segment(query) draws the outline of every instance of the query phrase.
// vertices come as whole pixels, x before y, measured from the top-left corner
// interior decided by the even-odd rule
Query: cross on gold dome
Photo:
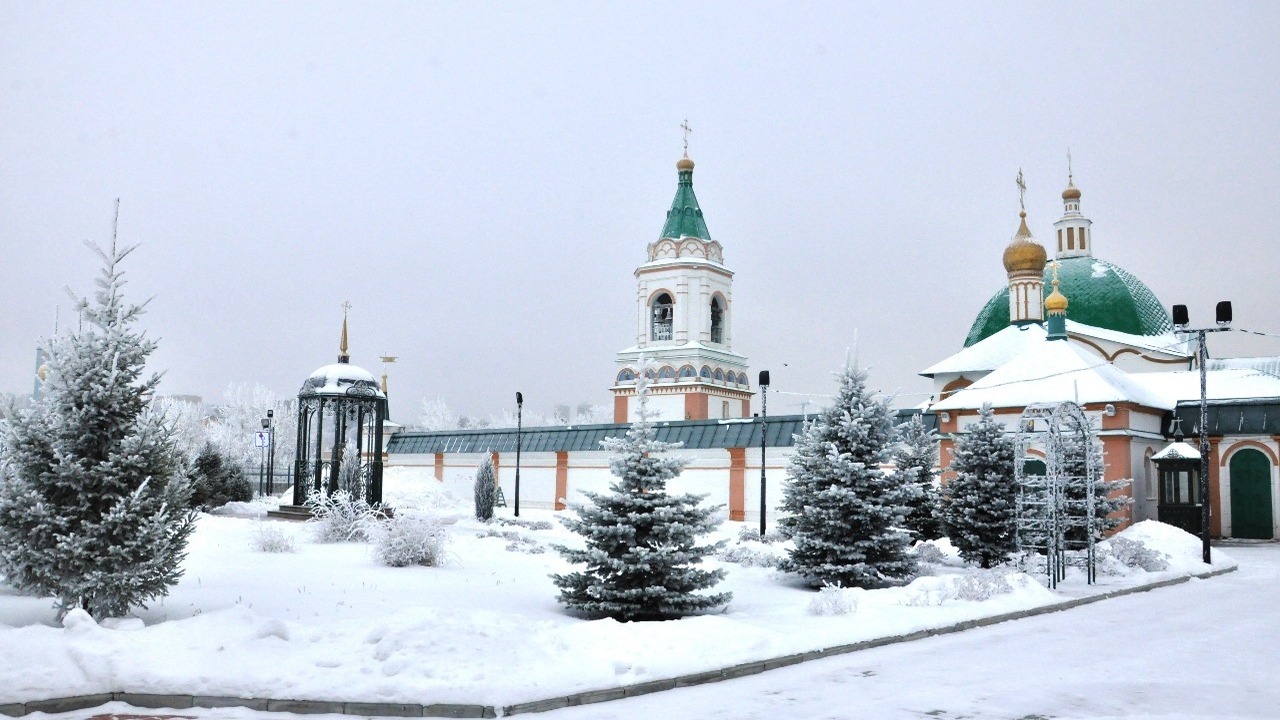
[[[1020,168],[1017,176],[1016,183],[1019,190],[1019,198],[1021,211],[1025,212],[1025,198],[1026,186],[1024,181],[1022,168]]]
[[[688,158],[688,152],[689,136],[692,130],[688,123],[687,117],[685,118],[680,127],[682,128],[683,132],[684,157]]]

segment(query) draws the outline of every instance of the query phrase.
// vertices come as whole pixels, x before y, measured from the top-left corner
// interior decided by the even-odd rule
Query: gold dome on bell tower
[[[1033,237],[1026,223],[1026,213],[1024,209],[1020,214],[1020,227],[1012,240],[1003,253],[1003,264],[1008,273],[1036,271],[1042,273],[1047,261],[1047,251]]]

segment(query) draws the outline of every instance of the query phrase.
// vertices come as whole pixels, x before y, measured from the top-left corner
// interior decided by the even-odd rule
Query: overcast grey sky
[[[1005,279],[999,256],[1017,226],[1016,172],[1025,169],[1030,228],[1044,241],[1059,215],[1070,146],[1084,213],[1094,221],[1097,253],[1144,278],[1164,303],[1187,302],[1195,319],[1209,321],[1216,299],[1234,300],[1238,326],[1280,333],[1275,195],[1280,179],[1280,3],[1022,3],[63,3],[0,3],[0,278],[6,300],[0,318],[0,391],[30,392],[36,339],[49,333],[65,287],[91,292],[95,261],[82,240],[109,241],[113,199],[122,198],[121,240],[142,245],[126,266],[134,299],[155,296],[144,326],[162,342],[151,365],[167,372],[161,391],[219,399],[229,382],[260,383],[291,396],[311,370],[335,359],[343,300],[350,299],[353,361],[378,373],[378,354],[400,355],[390,380],[399,420],[414,420],[421,397],[442,395],[458,413],[497,414],[522,390],[529,410],[549,412],[556,403],[609,402],[615,352],[634,343],[634,271],[660,230],[675,187],[683,118],[690,119],[697,195],[735,277],[734,343],[756,369],[771,369],[775,390],[827,393],[855,334],[872,384],[917,403],[929,386],[916,372],[959,348],[975,314]],[[1280,354],[1280,339],[1214,338],[1216,354]],[[798,396],[780,396],[770,412],[799,412]]]

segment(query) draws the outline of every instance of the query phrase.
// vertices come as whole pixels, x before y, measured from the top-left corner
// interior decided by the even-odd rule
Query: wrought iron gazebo
[[[297,507],[303,505],[312,491],[331,495],[341,489],[363,499],[370,505],[379,505],[382,500],[384,426],[387,410],[387,398],[370,372],[350,363],[347,347],[347,325],[344,317],[340,354],[337,363],[319,368],[304,382],[298,394],[297,451],[295,462],[293,502]]]

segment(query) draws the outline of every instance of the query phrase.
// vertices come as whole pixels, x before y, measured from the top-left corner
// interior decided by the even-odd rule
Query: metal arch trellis
[[[1090,420],[1079,405],[1073,402],[1036,403],[1027,406],[1020,418],[1015,439],[1015,479],[1018,489],[1017,516],[1017,547],[1023,564],[1035,557],[1043,555],[1050,588],[1054,588],[1065,576],[1067,565],[1083,566],[1090,585],[1096,581],[1097,503],[1096,490],[1103,473],[1102,457]],[[1041,459],[1028,454],[1033,444],[1044,451],[1045,475],[1027,473],[1027,462]],[[1084,448],[1083,458],[1079,458],[1077,448]]]

